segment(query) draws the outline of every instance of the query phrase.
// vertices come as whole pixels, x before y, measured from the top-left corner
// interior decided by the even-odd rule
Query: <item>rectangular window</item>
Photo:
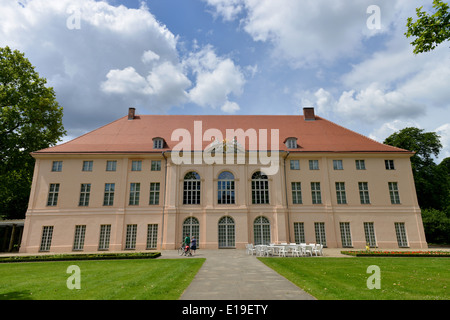
[[[158,224],[148,224],[147,241],[147,249],[156,249],[157,247],[157,240]]]
[[[293,204],[302,204],[302,199],[301,186],[301,182],[293,182],[291,183],[292,191],[292,200]]]
[[[108,160],[106,164],[106,171],[116,171],[117,163],[117,161],[115,160]]]
[[[133,160],[132,162],[132,166],[131,171],[141,171],[142,169],[142,161],[140,160]]]
[[[311,182],[312,204],[320,204],[322,203],[321,196],[320,182]]]
[[[81,189],[80,193],[79,206],[88,206],[89,204],[90,194],[91,184],[81,184]]]
[[[366,170],[365,164],[365,160],[355,160],[356,169],[359,170]]]
[[[305,242],[304,224],[303,222],[294,222],[294,229],[295,243],[299,244],[301,243],[305,243],[306,241]]]
[[[336,170],[343,170],[343,161],[341,160],[333,160],[333,169]]]
[[[183,204],[188,204],[186,205],[195,204],[200,204],[200,200],[201,182],[200,180],[184,180],[183,187]]]
[[[151,171],[161,171],[161,161],[159,160],[155,160],[157,161],[151,161]]]
[[[316,222],[314,223],[315,229],[316,243],[321,244],[325,247],[326,247],[326,242],[325,227],[325,223],[323,222]]]
[[[397,182],[388,182],[390,196],[391,204],[400,204],[400,200],[399,195],[398,186]]]
[[[252,204],[269,204],[269,191],[268,180],[266,179],[252,179]]]
[[[97,249],[102,250],[109,250],[110,239],[111,229],[111,225],[102,225],[101,224],[100,229],[99,248]]]
[[[300,170],[299,160],[290,160],[290,169],[293,170]]]
[[[230,179],[219,179],[218,182],[218,204],[235,204],[235,181]]]
[[[370,204],[369,191],[367,182],[359,182],[358,185],[359,185],[360,201],[361,204]]]
[[[162,149],[164,144],[164,143],[163,139],[157,138],[153,140],[153,148],[156,149]]]
[[[135,249],[136,245],[136,239],[137,229],[137,225],[135,224],[129,224],[128,226],[127,224],[126,240],[125,245],[125,249]]]
[[[160,183],[158,182],[156,183],[150,183],[150,193],[149,204],[152,205],[158,205],[159,203],[160,185]]]
[[[385,166],[386,170],[395,170],[394,164],[394,160],[385,160]]]
[[[140,189],[140,183],[131,183],[130,186],[130,190],[129,205],[139,205]]]
[[[82,171],[86,171],[91,172],[93,169],[93,161],[83,161]]]
[[[62,166],[63,162],[61,161],[53,161],[52,166],[52,172],[61,172],[62,170]]]
[[[319,161],[317,160],[309,160],[309,169],[312,170],[319,170]]]
[[[406,233],[405,227],[405,223],[401,222],[395,222],[395,228],[398,244],[399,247],[408,247],[408,243]]]
[[[364,228],[366,243],[369,247],[376,247],[376,241],[374,229],[374,223],[372,222],[364,222]]]
[[[86,229],[86,225],[76,225],[75,228],[75,233],[73,246],[73,250],[77,251],[78,250],[83,250],[84,246],[85,234]]]
[[[352,243],[350,229],[350,222],[340,222],[340,229],[342,245],[344,247],[352,247]]]
[[[51,244],[53,231],[53,226],[43,226],[42,233],[40,248],[40,251],[50,251]]]
[[[114,202],[115,184],[116,183],[105,183],[104,198],[103,206],[112,206]]]
[[[47,206],[55,206],[57,205],[59,192],[60,184],[58,183],[56,184],[50,184],[48,197]]]
[[[345,183],[343,182],[337,182],[335,183],[336,189],[337,203],[340,204],[346,204],[346,198]]]

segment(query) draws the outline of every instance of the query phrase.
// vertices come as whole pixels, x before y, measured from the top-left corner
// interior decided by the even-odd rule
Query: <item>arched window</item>
[[[235,204],[235,185],[234,176],[231,172],[225,171],[219,175],[218,180],[218,204]]]
[[[218,223],[218,242],[219,248],[230,248],[235,247],[235,225],[234,221],[231,217],[225,216],[220,219]]]
[[[257,217],[254,221],[254,241],[255,245],[266,245],[270,244],[270,224],[269,220],[265,217],[263,216],[259,216],[261,217]]]
[[[259,171],[256,171],[252,176],[252,180],[251,184],[252,188],[252,204],[268,204],[269,202],[269,190],[268,179],[266,175]]]
[[[187,234],[191,237],[191,241],[193,237],[195,237],[197,241],[197,246],[198,248],[199,240],[199,222],[197,218],[193,217],[188,217],[188,218],[184,220],[182,230],[183,234],[181,240],[182,238],[183,242]]]
[[[184,178],[183,191],[183,204],[200,204],[200,195],[201,185],[200,176],[195,172],[191,171],[186,174]]]

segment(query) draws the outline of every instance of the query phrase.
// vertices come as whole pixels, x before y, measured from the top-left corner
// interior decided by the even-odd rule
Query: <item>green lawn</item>
[[[450,258],[426,258],[422,257],[412,258],[392,258],[384,257],[373,258],[369,257],[355,258],[258,258],[264,263],[318,299],[335,300],[404,300],[450,300]],[[371,264],[380,267],[380,289],[367,289],[367,280],[373,273],[367,273],[367,269]]]
[[[178,299],[190,283],[206,259],[140,259],[138,260],[120,260],[53,262],[42,262],[8,263],[0,264],[0,299],[72,300],[113,300],[117,299],[130,300],[174,300]],[[67,279],[73,274],[65,272],[70,265],[76,265],[80,268],[81,289],[67,289]]]

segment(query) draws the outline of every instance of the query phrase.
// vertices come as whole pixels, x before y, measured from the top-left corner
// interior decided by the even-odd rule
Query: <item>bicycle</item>
[[[189,255],[192,256],[192,254],[190,250],[190,246],[185,245],[183,241],[180,245],[180,247],[178,249],[178,253],[180,256],[185,255],[185,256]]]

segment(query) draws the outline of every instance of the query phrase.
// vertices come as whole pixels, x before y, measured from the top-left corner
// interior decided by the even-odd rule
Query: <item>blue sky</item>
[[[393,132],[408,126],[414,126],[441,134],[443,148],[439,160],[450,155],[450,50],[448,41],[430,53],[414,55],[409,40],[404,35],[407,16],[415,16],[415,8],[423,5],[429,11],[433,1],[405,0],[114,0],[106,1],[84,0],[0,0],[0,45],[21,50],[55,90],[59,102],[64,108],[64,124],[68,133],[66,141],[126,115],[128,107],[136,107],[139,114],[302,114],[302,107],[314,106],[316,114],[381,142]]]

